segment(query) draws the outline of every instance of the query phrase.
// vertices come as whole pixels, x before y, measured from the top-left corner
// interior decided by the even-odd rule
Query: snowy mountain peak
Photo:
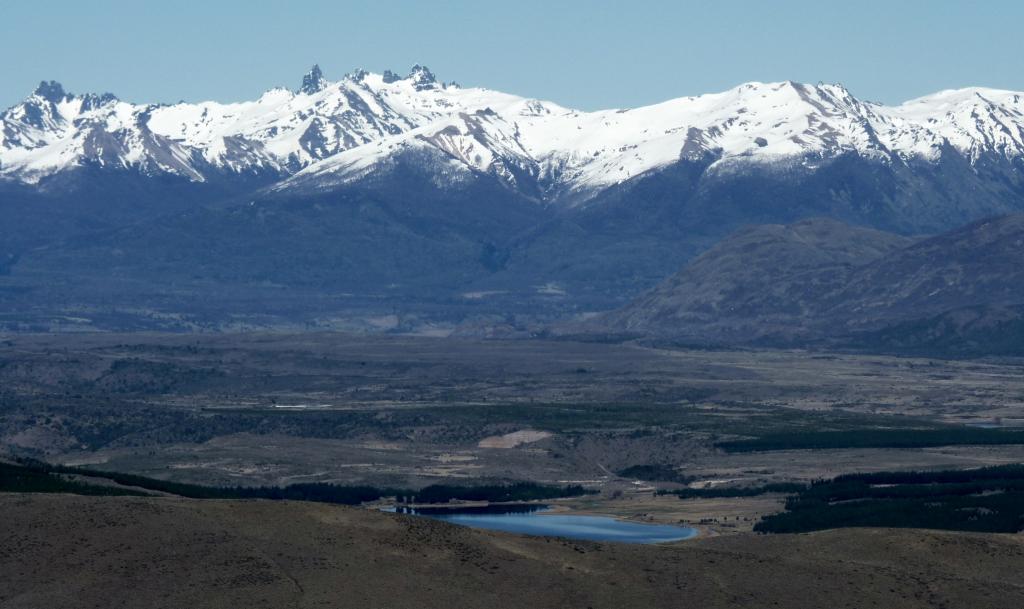
[[[351,72],[346,74],[345,79],[355,82],[362,82],[369,74],[369,72],[361,68],[357,68]]]
[[[416,63],[410,70],[409,74],[405,78],[390,70],[386,70],[382,73],[381,77],[383,84],[392,84],[404,81],[411,82],[415,89],[419,91],[436,88],[438,83],[433,73],[425,66]]]
[[[318,64],[314,64],[308,72],[303,76],[302,83],[297,92],[312,95],[318,93],[328,86],[328,82],[323,76],[321,69]]]
[[[427,67],[416,64],[411,68],[409,76],[407,78],[412,81],[417,90],[423,90],[435,86],[437,81],[433,73]]]

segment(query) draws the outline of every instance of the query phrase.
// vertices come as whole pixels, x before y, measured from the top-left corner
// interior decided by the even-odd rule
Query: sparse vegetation
[[[606,493],[569,502],[593,511],[610,506],[627,518],[657,504],[654,519],[698,521],[742,513],[751,523],[782,506],[783,496],[755,493],[793,491],[783,487],[759,488],[767,482],[807,482],[862,467],[855,450],[821,453],[841,446],[871,447],[873,469],[922,468],[976,463],[978,450],[994,463],[1018,462],[1021,448],[1010,444],[976,447],[977,438],[1005,438],[1024,432],[952,426],[941,421],[959,419],[998,426],[1015,424],[1012,405],[1024,390],[1019,361],[960,362],[775,351],[667,351],[634,345],[538,341],[486,341],[327,334],[253,335],[132,335],[10,336],[0,355],[0,435],[3,453],[52,461],[92,462],[85,472],[117,478],[91,478],[79,471],[58,476],[143,492],[195,497],[290,499],[351,504],[391,496],[414,502],[482,499],[518,501],[576,494],[567,481],[591,480]],[[656,498],[627,483],[639,479],[667,488],[693,483],[691,477],[716,482],[712,489],[679,493],[695,501]],[[481,440],[523,430],[544,431],[546,439],[509,448],[481,447]],[[944,452],[915,450],[912,446],[950,443],[949,432],[957,447]],[[770,449],[805,447],[800,453],[763,452]]]

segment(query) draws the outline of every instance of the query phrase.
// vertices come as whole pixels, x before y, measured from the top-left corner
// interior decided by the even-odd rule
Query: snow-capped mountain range
[[[1024,157],[1024,93],[978,88],[943,91],[893,107],[857,99],[840,85],[790,83],[746,83],[723,93],[681,98],[642,108],[588,112],[490,90],[439,82],[427,68],[415,65],[407,76],[356,71],[332,83],[314,65],[298,90],[271,89],[255,101],[236,103],[131,104],[109,94],[72,95],[55,82],[43,82],[29,98],[0,114],[0,179],[30,185],[83,166],[179,176],[194,182],[258,174],[274,178],[277,190],[335,188],[385,167],[405,153],[424,153],[436,162],[446,179],[457,180],[462,175],[491,174],[510,187],[543,201],[581,202],[604,189],[682,161],[711,159],[710,171],[726,171],[747,165],[812,168],[823,160],[850,153],[887,164],[936,163],[951,152],[973,164],[990,157],[1015,162]]]
[[[43,328],[87,317],[89,328],[226,327],[241,323],[347,327],[352,318],[378,320],[397,311],[409,316],[408,329],[423,323],[523,326],[518,319],[548,320],[620,307],[741,227],[823,218],[912,237],[943,232],[983,218],[1024,211],[1024,94],[980,88],[946,91],[891,107],[857,99],[841,86],[751,82],[721,93],[681,98],[642,108],[586,112],[490,90],[439,82],[426,67],[416,66],[404,76],[356,71],[333,83],[314,65],[295,90],[272,89],[253,102],[132,105],[111,95],[71,95],[55,82],[43,82],[32,95],[0,116],[0,315],[18,327]]]

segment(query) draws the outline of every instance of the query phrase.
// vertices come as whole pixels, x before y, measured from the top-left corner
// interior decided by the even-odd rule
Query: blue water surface
[[[557,514],[544,514],[548,506],[489,506],[464,508],[398,508],[391,511],[427,517],[469,527],[540,536],[554,536],[584,540],[647,544],[677,541],[690,538],[696,535],[697,531],[689,527],[650,524],[619,520],[610,517]]]

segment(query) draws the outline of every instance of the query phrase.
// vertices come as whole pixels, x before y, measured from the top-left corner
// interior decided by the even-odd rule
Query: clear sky
[[[56,79],[73,92],[112,92],[132,102],[159,102],[251,99],[272,86],[296,87],[309,65],[317,61],[332,81],[358,66],[375,72],[390,68],[404,74],[414,62],[428,65],[440,79],[492,88],[585,109],[638,106],[680,96],[720,91],[747,81],[841,82],[863,99],[894,103],[942,89],[975,85],[1024,90],[1024,0],[860,0],[856,1],[800,0],[590,0],[416,1],[110,0],[3,0],[0,24],[0,107],[7,107],[30,93],[41,79]]]

